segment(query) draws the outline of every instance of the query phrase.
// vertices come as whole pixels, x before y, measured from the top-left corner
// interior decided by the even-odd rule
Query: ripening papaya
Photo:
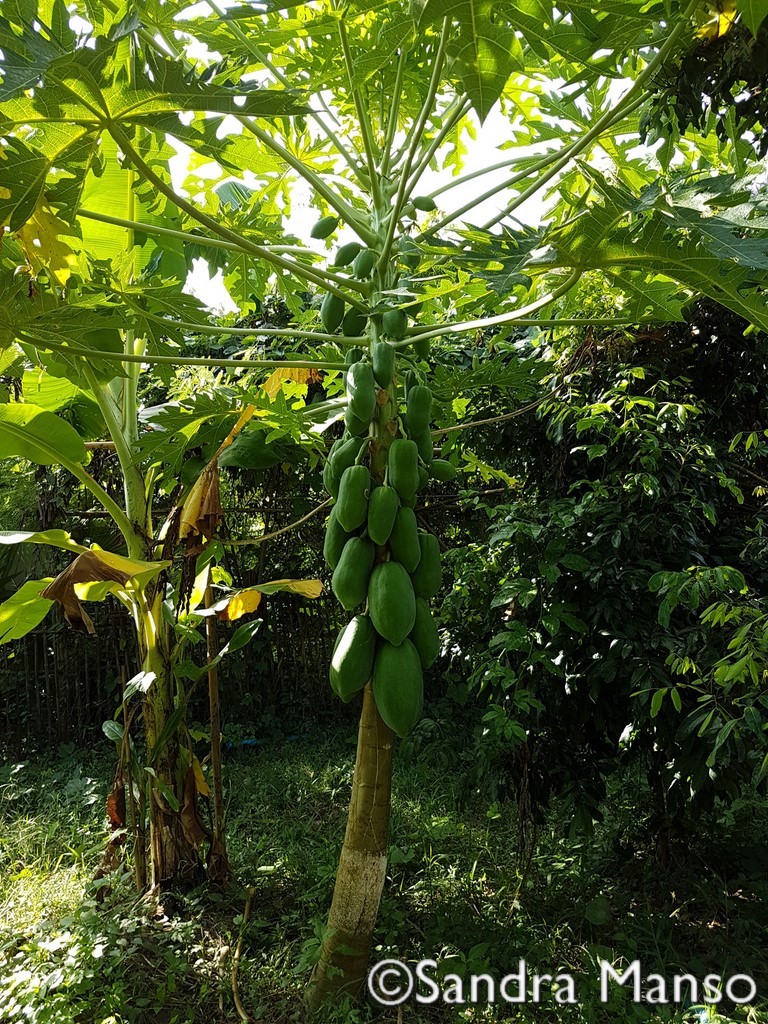
[[[401,499],[406,502],[415,495],[419,483],[418,470],[418,448],[413,440],[397,438],[391,443],[388,456],[389,482],[397,491]]]
[[[387,543],[391,533],[400,503],[397,493],[392,487],[382,485],[374,488],[370,496],[367,521],[369,538],[376,544],[383,545]]]
[[[367,517],[369,494],[371,483],[370,473],[366,467],[361,465],[354,465],[344,470],[341,476],[338,497],[336,505],[337,518],[342,527],[349,532],[354,531],[364,523]]]
[[[371,358],[372,358],[373,373],[377,384],[382,388],[388,388],[394,375],[395,365],[395,351],[390,345],[382,341],[378,341],[373,345]]]
[[[324,297],[321,305],[320,312],[321,321],[324,329],[327,333],[331,334],[335,333],[343,321],[345,305],[343,300],[338,296],[332,293],[327,292]]]
[[[338,523],[335,505],[331,511],[326,527],[323,550],[324,558],[332,570],[336,568],[344,548],[351,535]]]
[[[422,667],[425,670],[433,664],[440,651],[440,640],[436,622],[425,600],[421,597],[417,597],[415,622],[409,638],[418,652]]]
[[[438,540],[434,535],[425,531],[419,531],[420,557],[417,567],[411,574],[411,579],[415,594],[427,600],[432,599],[438,592],[441,580],[441,559]]]
[[[368,589],[368,611],[377,632],[386,640],[395,645],[402,643],[412,630],[415,622],[415,597],[412,583],[405,568],[398,562],[391,561],[378,564],[371,574]]]
[[[364,688],[372,673],[377,637],[370,619],[367,615],[356,615],[340,631],[335,644],[329,672],[331,685],[335,693],[346,703],[357,693]]]
[[[407,572],[413,573],[419,562],[421,555],[421,549],[416,518],[413,509],[403,506],[398,510],[389,539],[389,546],[392,559],[403,565]]]
[[[332,591],[345,609],[349,612],[365,601],[375,554],[374,545],[366,538],[352,536],[346,543],[332,576],[331,585]]]
[[[385,724],[402,738],[411,731],[421,716],[423,705],[423,676],[419,655],[413,644],[407,638],[402,644],[396,646],[386,642],[380,645],[375,657],[373,672],[373,694],[378,711]]]

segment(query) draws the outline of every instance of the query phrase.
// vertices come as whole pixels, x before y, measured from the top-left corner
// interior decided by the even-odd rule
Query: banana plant
[[[359,425],[342,391],[342,373],[383,343],[394,352],[396,373],[378,386],[367,443],[373,483],[384,487],[388,470],[375,453],[406,437],[401,390],[408,371],[423,381],[446,348],[482,332],[500,334],[610,328],[684,318],[686,304],[704,293],[765,330],[766,226],[755,155],[726,111],[682,133],[672,111],[656,102],[686,54],[704,47],[742,20],[755,38],[767,11],[753,0],[737,0],[739,15],[725,24],[699,0],[636,0],[494,3],[489,0],[403,0],[378,6],[359,0],[270,5],[267,10],[243,3],[178,4],[42,0],[8,4],[0,21],[3,187],[0,191],[0,222],[5,228],[0,346],[82,387],[97,401],[125,476],[122,508],[88,474],[80,447],[57,460],[111,512],[131,560],[168,555],[167,538],[150,523],[153,491],[184,471],[178,452],[139,427],[138,371],[309,369],[322,374],[328,400],[313,410],[262,404],[229,383],[239,404],[196,396],[185,417],[169,409],[144,421],[190,439],[204,422],[236,424],[243,409],[255,403],[259,428],[306,442],[307,417],[324,424],[342,415],[352,436]],[[393,735],[366,680],[349,818],[327,930],[309,991],[310,1005],[362,987],[386,870]],[[190,265],[200,256],[220,275],[241,316],[254,314],[268,290],[281,296],[294,318],[286,328],[217,323],[183,290]],[[161,665],[146,663],[156,678],[147,698],[148,737],[155,739],[174,710]],[[140,635],[148,652],[163,634],[161,588],[153,582]],[[153,852],[160,878],[177,875],[185,858],[171,843]],[[30,458],[35,416],[16,426],[14,455]],[[188,333],[211,336],[211,355],[185,354]],[[610,292],[615,316],[591,316],[594,291]],[[216,355],[222,343],[252,345],[229,359]],[[729,117],[732,131],[704,133],[719,116]]]

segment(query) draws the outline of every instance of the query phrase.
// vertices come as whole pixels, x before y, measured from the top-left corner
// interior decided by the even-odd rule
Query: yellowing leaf
[[[202,768],[197,756],[193,755],[192,766],[195,782],[197,790],[202,796],[207,797],[210,795],[209,787],[203,773]]]
[[[245,615],[256,611],[260,604],[263,596],[261,592],[255,589],[249,589],[238,593],[231,598],[222,612],[217,613],[219,618],[224,621],[235,621]]]
[[[301,384],[307,383],[311,379],[312,371],[308,369],[287,367],[275,370],[270,376],[263,386],[263,389],[270,398],[273,401],[280,390],[284,381],[290,381]]]
[[[712,41],[725,35],[732,27],[737,15],[737,9],[735,0],[719,0],[709,8],[710,18],[706,23],[700,26],[696,33],[699,38],[708,41]]]
[[[256,412],[256,407],[250,404],[243,412],[208,464],[202,471],[190,490],[183,504],[180,518],[179,537],[183,540],[190,536],[197,535],[210,538],[215,534],[223,513],[220,498],[220,486],[218,461],[221,454],[234,440]]]
[[[59,236],[67,232],[67,225],[55,215],[42,198],[38,200],[33,214],[17,232],[17,236],[34,273],[47,268],[60,284],[65,285],[77,263],[77,256],[66,242]]]
[[[270,582],[241,590],[217,603],[214,607],[218,618],[223,621],[234,621],[246,614],[256,611],[260,604],[262,596],[281,591],[295,593],[301,596],[312,599],[320,597],[323,592],[323,586],[321,580],[298,580],[284,579]]]
[[[323,586],[321,581],[316,579],[300,580],[282,579],[264,584],[259,586],[263,593],[268,594],[280,591],[284,591],[294,593],[307,598],[317,598],[321,596],[323,592]]]

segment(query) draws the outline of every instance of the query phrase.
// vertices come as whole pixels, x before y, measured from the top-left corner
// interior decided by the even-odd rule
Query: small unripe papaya
[[[359,242],[354,241],[345,244],[339,247],[336,252],[333,267],[345,267],[352,263],[358,254],[362,251],[363,247]]]
[[[337,330],[343,321],[345,306],[343,300],[335,294],[328,292],[324,297],[321,305],[320,314],[322,324],[326,333],[333,334]]]
[[[341,324],[342,333],[346,338],[359,337],[364,333],[367,322],[367,315],[354,307],[350,307],[345,314]]]
[[[434,459],[431,464],[430,469],[431,476],[435,479],[441,482],[447,482],[454,478],[457,474],[457,470],[455,466],[446,460],[440,459]]]
[[[356,255],[353,264],[353,275],[359,279],[367,279],[371,274],[376,264],[378,256],[372,249],[364,249]]]
[[[385,311],[382,316],[382,328],[384,333],[395,340],[399,340],[405,337],[408,325],[408,316],[404,309],[391,309]]]
[[[391,382],[394,375],[395,363],[395,351],[390,345],[382,341],[378,341],[373,345],[372,356],[373,373],[377,384],[382,388],[387,388]]]
[[[313,226],[310,233],[311,238],[320,240],[329,237],[336,229],[339,222],[339,218],[335,216],[326,216],[317,221]]]

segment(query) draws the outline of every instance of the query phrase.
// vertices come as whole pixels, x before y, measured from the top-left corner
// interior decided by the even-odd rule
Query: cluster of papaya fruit
[[[437,537],[418,527],[414,509],[417,495],[431,477],[447,481],[456,473],[449,461],[434,459],[430,430],[432,394],[412,369],[404,375],[405,413],[401,411],[395,369],[395,349],[386,341],[373,341],[369,353],[357,348],[347,354],[346,386],[348,399],[344,436],[333,445],[324,469],[324,486],[335,500],[327,526],[323,555],[333,571],[332,590],[346,611],[358,611],[338,636],[331,661],[330,682],[337,695],[347,702],[372,679],[374,699],[382,719],[400,737],[407,735],[420,718],[423,701],[423,671],[435,661],[439,652],[439,635],[428,603],[437,593],[442,575]]]

